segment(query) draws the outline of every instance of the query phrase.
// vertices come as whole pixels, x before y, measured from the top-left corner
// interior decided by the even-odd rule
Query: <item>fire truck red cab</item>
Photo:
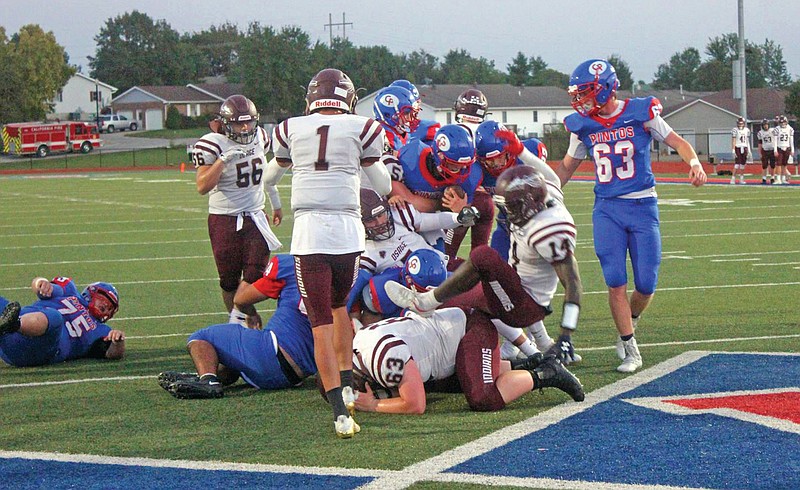
[[[77,152],[88,153],[94,149],[102,146],[102,141],[94,124],[83,122],[70,122],[49,123],[31,122],[6,124],[2,130],[3,151],[10,154],[25,155],[34,154],[39,157],[44,157],[53,152]]]

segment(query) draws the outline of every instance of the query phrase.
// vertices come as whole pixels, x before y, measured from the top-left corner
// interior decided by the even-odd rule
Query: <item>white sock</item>
[[[542,352],[546,351],[553,343],[553,341],[549,335],[543,322],[541,320],[527,327],[529,338],[534,341],[538,349]]]
[[[231,311],[229,317],[229,323],[233,323],[238,324],[242,326],[247,327],[247,316],[236,308],[234,307]]]
[[[434,295],[434,290],[430,290],[423,293],[417,295],[415,302],[420,309],[424,311],[434,310],[443,303],[437,300]]]

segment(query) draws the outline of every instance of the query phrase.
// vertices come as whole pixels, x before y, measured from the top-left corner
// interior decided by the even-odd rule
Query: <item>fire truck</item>
[[[44,157],[53,152],[78,152],[87,153],[103,145],[95,125],[91,123],[70,121],[49,123],[34,122],[12,123],[3,126],[2,131],[3,152],[18,155],[25,155],[34,154],[39,157]]]

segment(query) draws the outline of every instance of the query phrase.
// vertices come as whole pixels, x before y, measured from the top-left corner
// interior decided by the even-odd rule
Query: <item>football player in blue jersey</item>
[[[92,283],[81,292],[70,278],[57,277],[50,281],[42,277],[36,277],[31,286],[39,299],[31,305],[22,307],[18,302],[11,302],[0,296],[0,358],[8,364],[17,367],[38,366],[57,363],[78,358],[121,359],[125,351],[125,333],[111,328],[104,323],[113,318],[119,307],[119,294],[112,284],[101,282]]]
[[[411,132],[408,138],[418,139],[422,141],[430,143],[433,139],[436,132],[440,127],[440,123],[433,120],[421,119],[419,117],[422,110],[421,103],[421,96],[419,91],[415,85],[409,81],[404,79],[397,79],[389,86],[398,86],[404,88],[410,92],[414,101],[413,105],[414,109],[414,117],[410,124],[411,128]]]
[[[396,155],[407,142],[412,126],[417,123],[417,116],[418,110],[411,92],[401,86],[389,86],[382,89],[377,93],[373,103],[373,117],[380,123],[384,130],[385,140],[384,151]]]
[[[656,97],[635,98],[619,101],[616,97],[618,82],[614,67],[604,59],[590,59],[580,64],[572,73],[568,90],[575,113],[566,117],[564,123],[571,136],[569,149],[557,171],[563,186],[570,179],[582,160],[590,157],[595,165],[596,176],[594,190],[593,230],[594,244],[608,289],[611,313],[619,334],[617,353],[623,361],[617,371],[630,373],[642,366],[642,360],[634,335],[634,329],[639,317],[651,302],[656,286],[661,258],[661,243],[655,181],[651,165],[650,149],[653,138],[674,149],[689,166],[689,179],[694,186],[702,186],[708,179],[692,146],[675,132],[661,117],[662,105]],[[627,292],[626,256],[631,257],[635,288],[629,299]]]
[[[505,133],[512,133],[506,127],[496,121],[489,120],[483,122],[477,127],[475,140],[477,159],[483,170],[482,188],[494,197],[497,178],[505,169],[515,165],[524,165],[523,161],[518,157],[521,150],[516,155],[510,145],[509,140],[514,141],[514,137]],[[497,226],[491,236],[490,246],[496,250],[507,261],[510,244],[509,232],[506,214],[501,210],[497,215]],[[535,138],[529,138],[521,142],[525,149],[535,156],[545,161],[547,160],[547,149],[543,142]]]
[[[262,278],[251,284],[244,284],[237,292],[233,301],[240,307],[254,304],[267,298],[277,299],[276,309],[263,330],[249,329],[244,322],[233,318],[230,323],[213,325],[195,332],[188,337],[187,347],[196,369],[196,373],[185,373],[170,371],[159,373],[158,380],[160,385],[177,398],[219,398],[223,396],[223,385],[233,384],[240,376],[250,385],[259,389],[280,389],[299,385],[305,377],[316,373],[311,326],[305,311],[295,277],[295,263],[292,255],[280,254],[271,258]]]

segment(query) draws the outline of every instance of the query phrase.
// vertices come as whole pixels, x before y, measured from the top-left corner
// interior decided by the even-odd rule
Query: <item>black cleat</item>
[[[543,353],[538,352],[524,359],[514,359],[510,361],[512,371],[513,370],[526,370],[531,371],[535,369],[542,362],[543,358]]]
[[[553,387],[565,392],[576,402],[583,401],[585,397],[583,388],[579,380],[575,375],[568,371],[556,357],[549,356],[544,358],[540,364],[536,368],[532,370],[535,380],[535,384],[534,389],[541,389],[549,387]]]
[[[173,383],[168,387],[168,391],[177,398],[184,399],[210,399],[223,397],[223,386],[218,380],[204,380],[198,379],[196,380],[179,380]]]
[[[9,302],[0,314],[0,335],[17,332],[20,328],[20,315],[21,307],[18,302]]]
[[[169,386],[177,381],[182,380],[199,381],[199,377],[196,373],[192,373],[171,371],[166,371],[158,374],[158,383],[164,390],[169,390]]]

